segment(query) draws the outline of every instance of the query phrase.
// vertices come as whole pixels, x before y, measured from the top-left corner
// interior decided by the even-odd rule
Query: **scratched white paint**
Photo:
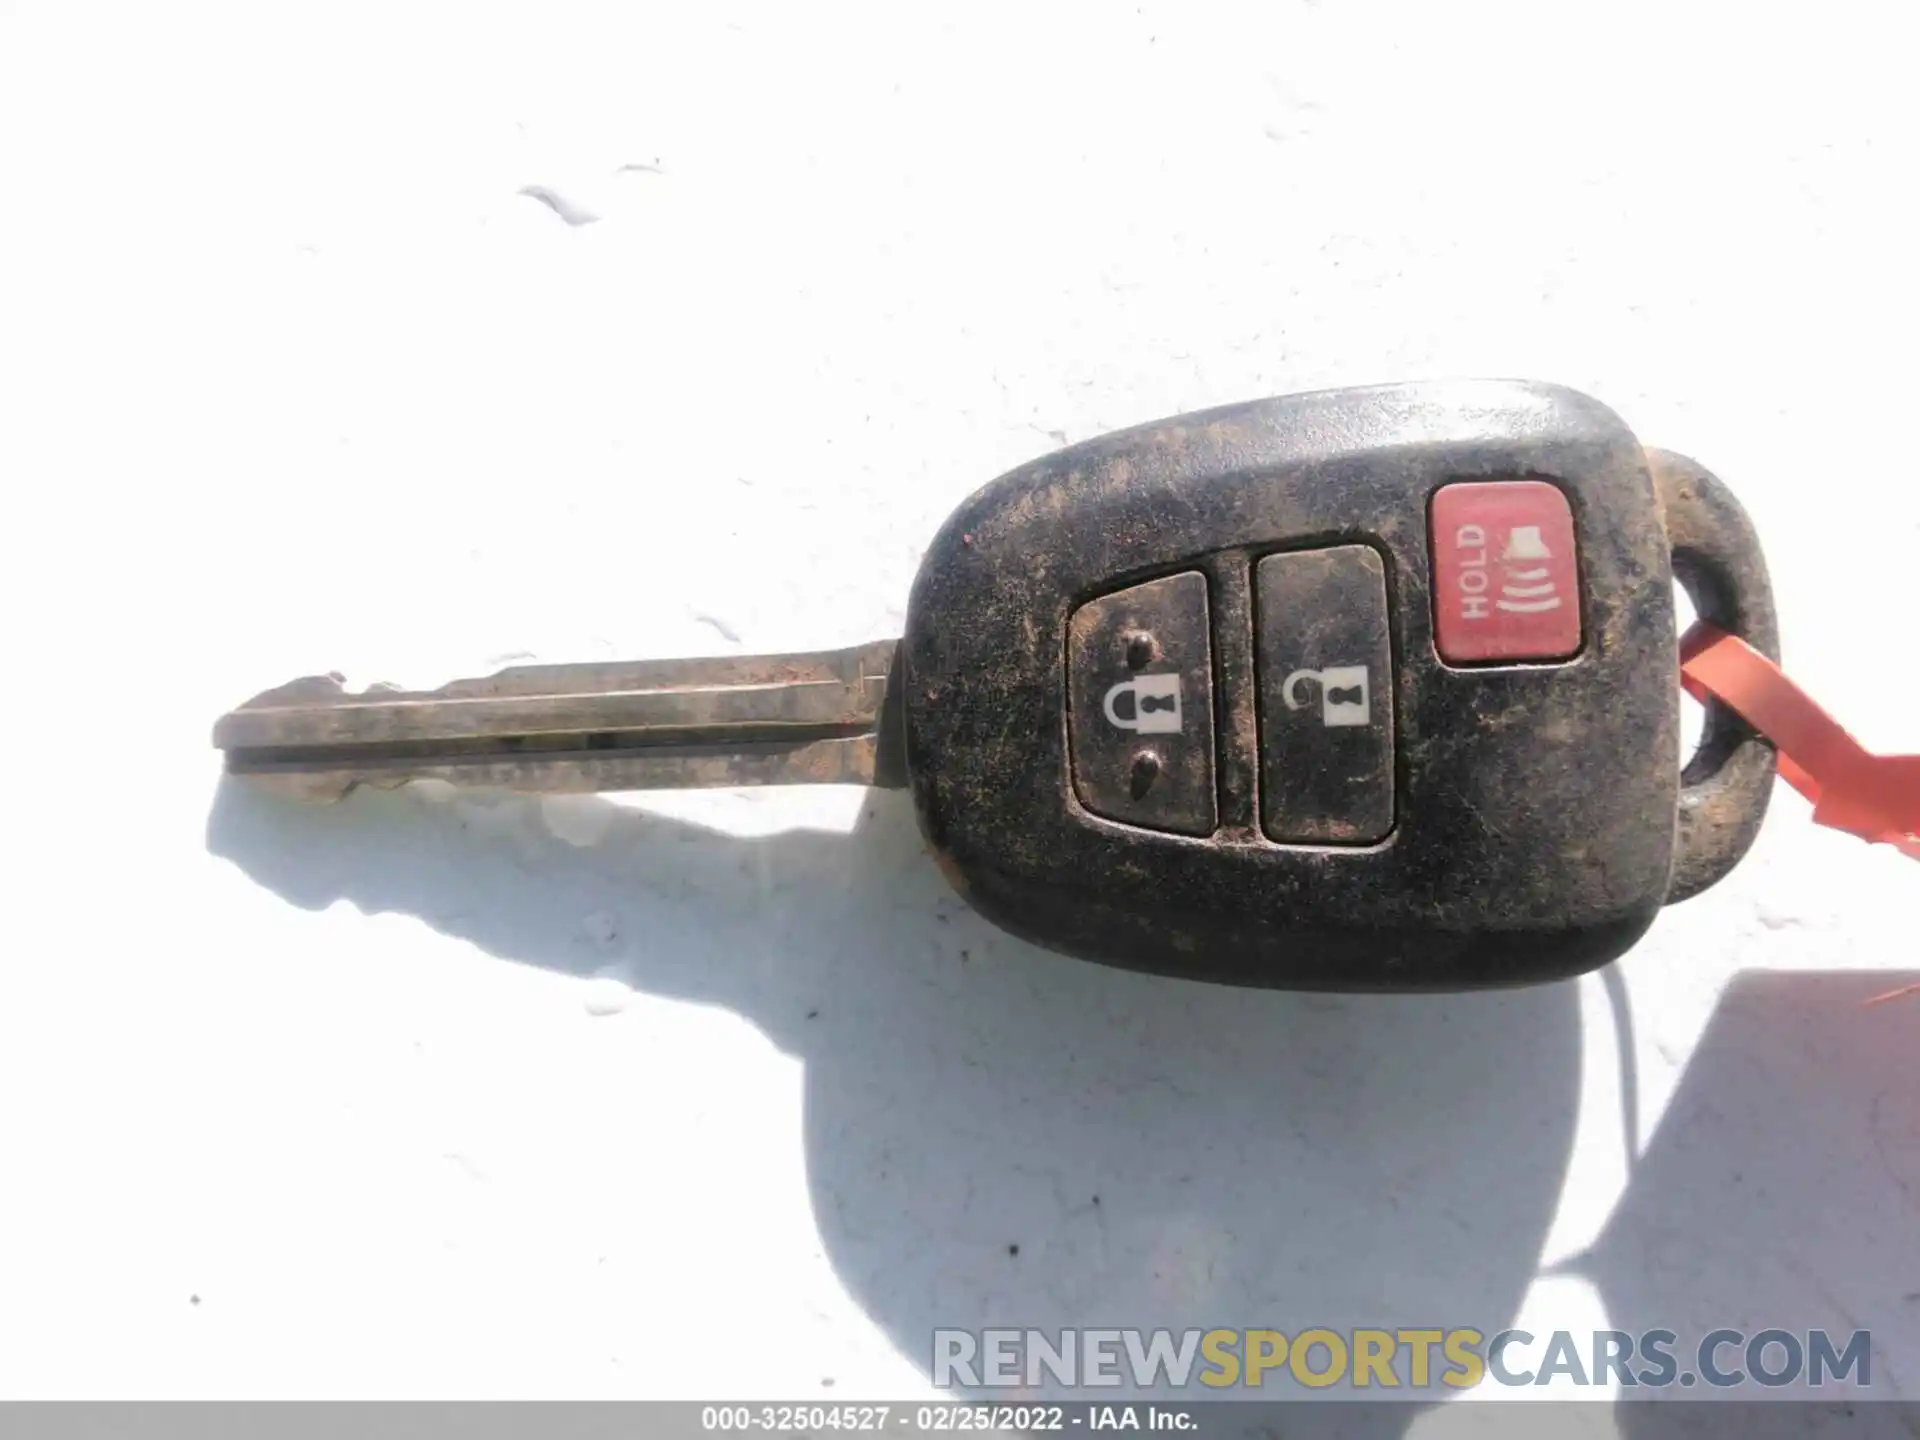
[[[1653,441],[1695,454],[1740,490],[1767,539],[1791,667],[1876,746],[1916,743],[1909,566],[1920,528],[1909,433],[1917,304],[1904,179],[1920,170],[1902,17],[1865,4],[1764,23],[1708,6],[1282,5],[974,8],[733,6],[12,6],[0,11],[0,474],[6,477],[10,878],[0,969],[0,1391],[10,1394],[894,1396],[921,1394],[933,1325],[1743,1324],[1874,1328],[1884,1383],[1915,1387],[1920,1002],[1863,1011],[1860,997],[1914,969],[1911,864],[1815,829],[1789,793],[1735,877],[1665,917],[1615,977],[1515,996],[1365,1001],[1203,991],[1043,956],[976,921],[932,871],[901,798],[839,791],[532,804],[400,794],[306,814],[217,789],[210,720],[256,688],[325,669],[415,685],[509,662],[830,646],[895,633],[924,540],[978,483],[1061,442],[1194,406],[1322,385],[1462,373],[1539,375],[1591,390]]]

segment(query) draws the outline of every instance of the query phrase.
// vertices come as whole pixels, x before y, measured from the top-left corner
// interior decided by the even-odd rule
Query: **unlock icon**
[[[1142,676],[1113,685],[1104,696],[1103,711],[1108,721],[1116,727],[1141,733],[1178,733],[1183,727],[1180,674],[1175,673]],[[1121,714],[1122,703],[1132,713]]]
[[[1321,713],[1323,727],[1364,726],[1370,724],[1370,701],[1368,671],[1365,666],[1337,666],[1317,670],[1301,669],[1287,675],[1281,686],[1282,699],[1289,710],[1301,709],[1307,702],[1297,696],[1297,687],[1304,681],[1317,681],[1321,688]]]

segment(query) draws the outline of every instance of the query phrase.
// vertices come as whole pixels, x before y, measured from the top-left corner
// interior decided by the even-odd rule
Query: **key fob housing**
[[[1678,572],[1702,615],[1778,655],[1765,569],[1747,520],[1717,481],[1683,458],[1648,451],[1613,411],[1574,390],[1530,382],[1478,381],[1319,392],[1225,407],[1109,434],[1034,461],[990,483],[963,503],[935,538],[914,587],[897,676],[907,767],[923,832],[955,887],[995,923],[1044,946],[1102,962],[1232,984],[1340,990],[1453,990],[1548,981],[1599,966],[1633,945],[1664,903],[1704,889],[1740,859],[1760,824],[1773,774],[1772,751],[1731,716],[1712,708],[1701,752],[1681,776],[1673,582]]]

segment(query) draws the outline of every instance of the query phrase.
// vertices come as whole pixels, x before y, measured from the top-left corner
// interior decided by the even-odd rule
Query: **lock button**
[[[1270,838],[1287,844],[1374,844],[1392,832],[1395,806],[1391,649],[1383,562],[1377,552],[1363,544],[1268,556],[1255,569],[1256,657],[1259,679],[1263,829]]]
[[[1141,827],[1194,836],[1210,835],[1216,827],[1212,678],[1207,581],[1200,572],[1190,571],[1137,585],[1088,602],[1073,613],[1069,631],[1069,735],[1073,784],[1081,804],[1094,814]]]

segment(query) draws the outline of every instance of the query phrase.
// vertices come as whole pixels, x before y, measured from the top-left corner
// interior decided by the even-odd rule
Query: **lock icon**
[[[1181,697],[1181,677],[1175,673],[1142,676],[1113,685],[1106,693],[1102,707],[1107,720],[1118,728],[1144,734],[1177,733],[1183,728]],[[1118,707],[1123,700],[1128,701],[1132,714],[1122,716]]]
[[[1296,690],[1300,682],[1310,680],[1320,683],[1322,723],[1324,727],[1367,726],[1370,722],[1370,700],[1368,670],[1366,666],[1337,666],[1318,670],[1302,669],[1288,674],[1282,685],[1282,697],[1289,711],[1302,708],[1307,702],[1297,697]]]

